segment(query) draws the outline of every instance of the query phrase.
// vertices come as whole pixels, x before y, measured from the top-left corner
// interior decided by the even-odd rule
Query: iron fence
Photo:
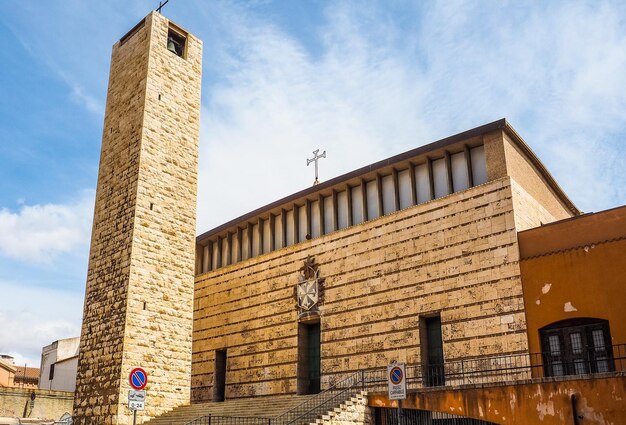
[[[250,417],[228,416],[209,415],[211,414],[194,419],[185,425],[270,425],[271,421],[271,418]]]
[[[373,409],[373,413],[374,425],[431,425],[435,424],[440,425],[498,425],[494,423],[485,421],[442,412],[435,412],[412,409],[403,409],[399,412],[397,408],[384,408],[378,407]]]
[[[574,355],[566,355],[562,353],[525,353],[456,360],[437,365],[407,365],[406,370],[407,390],[417,390],[432,387],[492,384],[541,379],[546,377],[586,375],[615,372],[626,372],[626,344],[620,344],[598,350],[582,350]],[[344,377],[337,378],[330,387],[277,417],[271,418],[214,416],[208,415],[190,421],[185,425],[288,425],[309,423],[355,396],[359,391],[382,392],[387,390],[387,368],[382,369],[361,370]]]
[[[522,381],[550,377],[585,375],[626,371],[626,344],[619,344],[602,351],[588,350],[581,350],[575,357],[566,356],[561,353],[526,353],[450,361],[439,365],[407,365],[406,370],[407,389],[413,390],[431,387],[471,385],[476,385]],[[364,386],[369,391],[386,391],[387,382],[386,369],[373,369],[364,372]]]

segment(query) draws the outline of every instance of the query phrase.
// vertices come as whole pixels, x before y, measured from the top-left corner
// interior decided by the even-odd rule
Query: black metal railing
[[[210,415],[203,416],[186,423],[186,425],[269,425],[271,421],[271,418],[250,417],[228,416]]]
[[[397,408],[391,408],[377,407],[373,409],[373,425],[430,425],[434,424],[447,425],[498,425],[491,422],[465,417],[444,412],[436,412],[413,409],[403,409],[399,412]]]
[[[334,408],[344,403],[359,392],[364,389],[363,381],[364,371],[358,371],[330,386],[330,388],[308,399],[302,403],[272,420],[271,425],[280,425],[309,423],[313,421]]]
[[[441,365],[407,365],[406,370],[407,388],[413,390],[431,387],[473,385],[522,381],[550,377],[584,375],[615,372],[626,372],[626,344],[619,344],[602,351],[591,349],[577,353],[575,357],[562,354],[536,353],[528,353],[456,360],[447,362]],[[367,391],[386,391],[387,382],[386,369],[365,370],[364,382]]]
[[[406,365],[407,390],[417,390],[431,387],[452,386],[465,386],[534,380],[557,376],[591,375],[601,373],[626,372],[626,344],[618,344],[602,350],[591,349],[568,355],[561,353],[527,353],[485,357],[450,361],[440,365]],[[191,421],[185,425],[283,425],[308,424],[334,408],[344,403],[360,391],[375,392],[387,392],[387,367],[354,372],[347,376],[338,378],[329,388],[309,398],[299,405],[277,417],[271,418],[217,416],[207,415]]]

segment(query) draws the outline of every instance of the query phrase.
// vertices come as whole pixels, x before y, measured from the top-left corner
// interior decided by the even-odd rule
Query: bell
[[[177,54],[176,48],[174,42],[170,39],[168,40],[167,49],[170,51],[176,54]]]

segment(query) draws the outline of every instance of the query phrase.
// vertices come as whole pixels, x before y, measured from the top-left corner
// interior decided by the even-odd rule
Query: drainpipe
[[[580,424],[579,420],[584,419],[584,415],[578,414],[577,409],[577,394],[573,393],[575,394],[571,394],[570,398],[571,402],[573,418],[573,424],[576,425],[580,425]]]

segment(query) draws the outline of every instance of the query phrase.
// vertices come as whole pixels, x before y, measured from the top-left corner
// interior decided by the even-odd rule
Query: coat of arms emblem
[[[319,278],[319,269],[313,258],[314,257],[307,257],[301,270],[299,281],[296,287],[296,299],[298,308],[299,308],[305,312],[309,312],[321,302],[321,292],[323,280]]]
[[[298,284],[297,291],[297,299],[298,305],[301,309],[306,310],[310,310],[313,306],[317,304],[319,299],[318,295],[319,293],[317,275],[314,278],[302,281]]]

